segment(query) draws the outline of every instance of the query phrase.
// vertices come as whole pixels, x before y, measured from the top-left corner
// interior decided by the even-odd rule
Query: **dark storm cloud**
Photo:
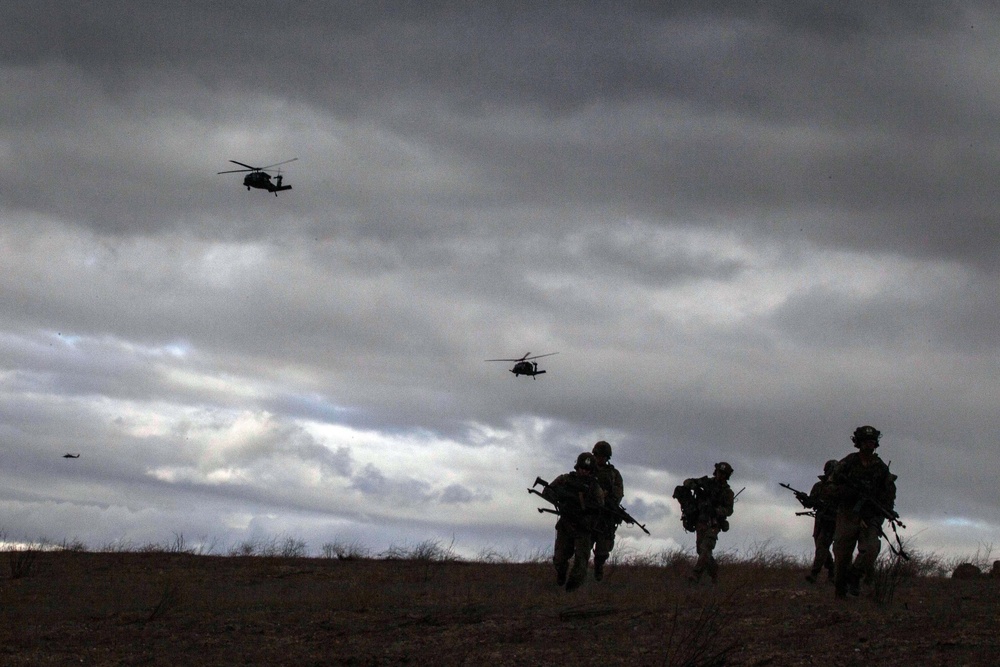
[[[450,195],[472,203],[485,196],[509,203],[601,205],[619,211],[724,226],[736,212],[760,234],[799,234],[825,244],[969,258],[993,266],[983,248],[995,242],[994,195],[977,184],[998,162],[993,132],[998,110],[977,91],[996,89],[997,77],[977,65],[989,35],[972,5],[925,3],[905,13],[857,4],[755,3],[751,9],[699,3],[628,12],[613,4],[510,6],[481,5],[456,12],[449,6],[297,4],[276,14],[268,3],[147,7],[110,3],[77,6],[32,4],[15,9],[4,54],[14,88],[32,89],[38,76],[19,82],[18,67],[60,67],[61,87],[14,106],[27,136],[49,145],[47,160],[15,142],[14,157],[24,168],[5,174],[10,202],[30,207],[33,201],[63,202],[54,210],[119,234],[179,225],[218,235],[207,214],[178,216],[177,191],[204,210],[222,213],[205,180],[227,159],[219,136],[209,138],[215,159],[193,155],[172,164],[162,164],[145,120],[151,112],[182,136],[210,131],[208,118],[265,133],[269,125],[295,133],[281,118],[294,105],[331,112],[346,123],[369,123],[480,175]],[[388,191],[346,191],[336,180],[333,192],[359,206],[362,234],[384,230],[397,239],[424,227],[451,234],[429,219],[362,204],[367,199],[386,200]],[[33,110],[42,107],[79,126],[79,131],[58,133]],[[310,202],[290,204],[300,213],[313,216],[325,205],[313,196]],[[283,101],[252,120],[260,96]],[[130,208],[118,207],[109,192],[131,191]],[[342,230],[345,221],[336,214],[323,224]],[[263,225],[250,219],[242,232],[253,233]]]
[[[371,538],[381,529],[410,537],[455,526],[486,541],[506,529],[523,542],[551,534],[497,515],[515,478],[562,472],[583,446],[606,437],[629,472],[629,505],[640,517],[679,530],[662,487],[726,458],[755,491],[746,495],[748,516],[770,501],[775,474],[811,480],[824,460],[850,452],[848,434],[862,421],[880,426],[909,512],[991,516],[986,467],[997,426],[992,407],[998,303],[995,280],[998,91],[995,21],[975,3],[911,3],[904,11],[870,3],[481,3],[311,3],[168,4],[52,2],[6,7],[0,33],[0,247],[4,260],[0,379],[5,453],[13,460],[7,494],[23,527],[47,513],[31,503],[74,503],[107,534],[116,521],[135,531],[146,519],[167,534],[182,510],[143,515],[172,501],[216,512],[227,536],[292,524],[318,536],[331,524]],[[295,189],[279,196],[244,190],[228,159],[260,165],[295,157],[284,173]],[[488,358],[521,356],[550,352],[539,380],[516,378]],[[90,453],[77,468],[53,468],[49,457],[68,448],[67,437]],[[441,511],[435,520],[404,516],[395,505]],[[60,481],[49,494],[39,492],[55,469]]]

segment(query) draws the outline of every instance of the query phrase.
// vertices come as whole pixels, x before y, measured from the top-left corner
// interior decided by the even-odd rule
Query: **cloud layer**
[[[919,548],[962,554],[995,541],[996,389],[1000,342],[995,181],[1000,81],[993,54],[1000,24],[978,4],[920,3],[898,12],[858,3],[673,4],[666,10],[612,4],[502,5],[299,3],[275,14],[272,3],[242,2],[240,12],[189,2],[154,8],[108,2],[76,7],[40,2],[11,9],[0,38],[0,457],[0,528],[12,539],[169,541],[172,534],[227,542],[275,534],[299,535],[313,547],[340,539],[383,546],[439,538],[470,554],[489,548],[526,554],[548,547],[552,527],[523,490],[537,475],[553,478],[599,438],[613,442],[630,510],[650,525],[652,539],[624,532],[624,545],[644,551],[688,543],[669,493],[677,482],[728,459],[744,492],[724,547],[741,548],[762,537],[797,554],[808,549],[810,529],[778,482],[806,489],[827,459],[847,455],[854,427],[871,422],[884,432],[882,452],[900,478],[899,508]],[[243,189],[228,160],[267,165],[295,157],[282,173],[294,189],[279,196]],[[548,353],[543,377],[516,379],[490,358]]]

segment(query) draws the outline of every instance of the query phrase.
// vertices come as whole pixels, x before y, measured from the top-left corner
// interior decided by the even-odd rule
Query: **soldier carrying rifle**
[[[602,440],[597,442],[592,449],[596,462],[595,474],[605,495],[605,506],[609,508],[619,508],[624,495],[623,477],[610,461],[612,454],[612,446],[607,442]],[[595,535],[594,556],[594,581],[599,581],[603,580],[604,564],[608,559],[615,542],[615,533],[623,518],[608,512],[603,512],[599,520],[599,529]]]
[[[580,587],[585,580],[591,551],[594,545],[594,533],[604,501],[604,493],[595,475],[597,463],[593,453],[585,452],[578,456],[573,471],[556,477],[551,483],[545,484],[541,496],[556,506],[559,519],[556,524],[556,533],[553,556],[557,585],[565,585],[566,591],[572,591]],[[568,570],[570,559],[574,560],[572,570]]]
[[[823,569],[827,569],[829,581],[834,579],[834,559],[830,549],[833,542],[836,525],[836,505],[831,496],[832,485],[829,478],[838,464],[838,460],[828,460],[824,466],[824,471],[808,494],[793,488],[787,484],[779,484],[795,494],[796,498],[807,511],[795,513],[814,517],[813,537],[815,549],[815,554],[810,571],[805,578],[810,583],[815,583]]]
[[[585,579],[591,549],[595,549],[595,580],[600,581],[599,568],[603,563],[601,548],[594,545],[599,540],[604,540],[603,544],[610,552],[615,531],[620,523],[637,526],[649,536],[650,532],[620,505],[621,495],[611,494],[612,504],[600,481],[600,462],[594,454],[584,452],[579,455],[573,472],[561,475],[550,483],[538,476],[528,492],[540,496],[554,505],[556,509],[538,508],[539,513],[556,513],[560,518],[556,525],[556,539],[553,556],[558,586],[565,584],[568,592],[578,588]],[[573,558],[573,569],[569,570],[569,560]],[[534,486],[543,486],[542,492],[537,491]]]
[[[888,519],[895,529],[899,516],[894,510],[897,476],[891,473],[887,464],[875,453],[881,435],[880,431],[869,425],[856,428],[851,439],[858,451],[848,455],[837,464],[830,479],[830,497],[836,500],[837,512],[833,548],[835,563],[835,585],[837,598],[844,598],[849,591],[851,595],[859,596],[862,579],[870,582],[881,545],[881,537],[886,536],[881,526]],[[900,548],[896,553],[902,557],[907,558]],[[857,557],[853,556],[857,546]]]

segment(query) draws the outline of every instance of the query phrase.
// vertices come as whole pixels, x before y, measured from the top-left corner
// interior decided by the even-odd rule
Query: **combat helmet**
[[[715,464],[715,472],[717,473],[721,472],[725,479],[729,479],[733,473],[733,467],[727,462],[723,461]]]
[[[820,479],[829,478],[834,471],[839,462],[839,461],[835,459],[831,459],[825,463],[823,468],[824,472]]]
[[[591,472],[595,471],[597,466],[596,461],[592,453],[588,452],[584,452],[578,455],[576,463],[574,467],[575,470],[587,470]]]
[[[599,456],[608,459],[610,459],[612,455],[612,447],[608,442],[601,440],[594,445],[592,452],[595,456]]]
[[[865,425],[863,426],[859,426],[854,432],[851,439],[855,446],[856,447],[860,447],[860,442],[870,441],[874,442],[877,449],[881,433],[879,430],[869,425]]]

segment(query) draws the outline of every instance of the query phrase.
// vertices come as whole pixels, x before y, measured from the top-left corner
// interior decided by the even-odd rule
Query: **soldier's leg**
[[[874,574],[874,569],[881,547],[881,540],[877,525],[864,526],[859,532],[858,545],[858,552],[854,562],[854,572],[857,582],[863,577],[866,582],[870,582]]]
[[[837,517],[833,543],[833,553],[835,565],[835,580],[836,596],[841,597],[846,596],[851,577],[852,561],[861,521],[847,512],[840,511]]]
[[[698,556],[691,579],[694,581],[700,580],[702,572],[708,571],[710,576],[715,579],[717,571],[714,558],[712,553],[716,545],[718,531],[707,524],[699,524],[696,529],[696,549]]]
[[[833,558],[830,552],[830,548],[833,541],[833,527],[827,522],[816,521],[813,534],[814,544],[814,557],[809,574],[806,578],[810,583],[814,583],[824,567],[828,570],[831,579],[833,576],[833,571],[834,567]]]
[[[809,572],[805,577],[808,582],[815,583],[825,561],[827,553],[822,550],[819,538],[815,533],[813,537],[814,543],[814,557]]]
[[[717,545],[719,529],[710,529],[705,541],[704,549],[707,553],[706,565],[705,569],[713,582],[716,582],[718,577],[718,565],[714,555],[714,550]]]
[[[574,552],[573,565],[566,582],[566,591],[572,591],[579,587],[585,581],[591,550],[593,546],[590,533],[585,531],[578,531],[574,538]]]
[[[705,566],[705,559],[702,547],[706,527],[700,524],[695,528],[696,540],[696,550],[697,558],[693,569],[692,574],[689,578],[690,581],[695,582],[699,581]]]
[[[822,526],[818,537],[824,556],[823,566],[827,569],[829,580],[834,579],[834,559],[831,551],[831,547],[833,542],[835,525],[833,522],[825,522]]]
[[[594,550],[594,577],[597,582],[603,580],[603,567],[609,556],[614,546],[614,542],[615,534],[613,528],[608,527],[605,531],[596,536]]]
[[[562,528],[557,528],[555,543],[553,554],[553,562],[556,572],[556,579],[557,585],[561,586],[566,583],[569,566],[569,561],[572,557],[574,552],[574,544],[573,537],[570,531]]]

